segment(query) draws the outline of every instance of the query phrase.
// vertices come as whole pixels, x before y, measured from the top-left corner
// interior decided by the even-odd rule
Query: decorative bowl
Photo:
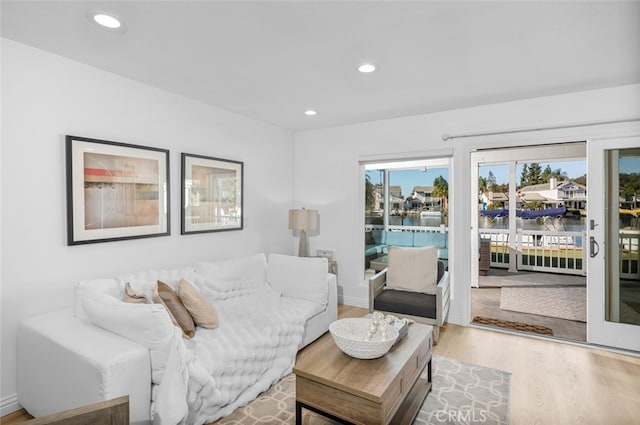
[[[393,327],[382,324],[379,326],[385,326],[385,333],[377,329],[372,333],[370,333],[371,327],[374,326],[371,319],[363,318],[346,318],[335,321],[330,324],[329,329],[334,341],[341,351],[350,356],[359,359],[374,359],[384,356],[394,344],[398,336],[398,330]]]

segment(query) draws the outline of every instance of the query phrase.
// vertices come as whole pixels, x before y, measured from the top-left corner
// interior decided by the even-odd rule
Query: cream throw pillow
[[[183,336],[188,339],[192,338],[195,334],[195,324],[191,315],[185,307],[177,294],[170,286],[163,282],[158,281],[152,298],[153,302],[157,304],[161,304],[165,307],[175,326],[179,327],[183,332]]]
[[[147,303],[147,298],[144,294],[136,292],[131,288],[131,284],[127,281],[125,288],[122,300],[123,302],[132,303]]]
[[[177,294],[184,305],[191,315],[195,323],[200,326],[206,328],[216,328],[218,325],[217,315],[213,307],[200,292],[187,281],[183,279],[179,282]]]
[[[435,294],[436,290],[438,269],[437,265],[438,257],[437,259],[438,248],[434,246],[429,247],[415,248],[389,247],[388,254],[387,288],[416,292]]]

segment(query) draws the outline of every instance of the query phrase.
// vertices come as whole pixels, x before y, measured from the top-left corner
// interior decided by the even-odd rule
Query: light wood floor
[[[631,425],[640,423],[640,357],[628,355],[547,340],[475,328],[449,324],[441,330],[439,342],[433,349],[434,354],[511,372],[510,411],[510,424],[586,424],[601,425],[606,424]],[[357,317],[367,313],[363,308],[339,305],[339,317]],[[1,418],[0,423],[7,425],[17,424],[30,417],[24,410]]]
[[[601,425],[610,424],[627,425],[640,424],[640,357],[628,355],[547,340],[475,328],[448,324],[441,330],[438,344],[433,347],[433,354],[511,372],[510,411],[510,424],[586,424]],[[356,307],[340,306],[340,317],[361,316],[365,311]]]

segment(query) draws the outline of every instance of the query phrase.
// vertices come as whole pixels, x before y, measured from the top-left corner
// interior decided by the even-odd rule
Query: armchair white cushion
[[[434,246],[419,248],[406,248],[391,246],[388,253],[387,288],[408,291],[435,294],[436,290],[438,270],[438,248]]]

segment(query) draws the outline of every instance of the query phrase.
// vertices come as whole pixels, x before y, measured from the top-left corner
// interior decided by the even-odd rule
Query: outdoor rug
[[[489,425],[507,425],[509,421],[509,409],[510,373],[494,369],[462,362],[439,356],[433,356],[432,371],[432,388],[421,408],[413,424],[418,425],[452,425],[478,423]],[[289,425],[295,424],[295,374],[289,374],[247,406],[240,408],[230,415],[214,423],[217,425],[249,425],[260,424]],[[337,423],[309,412],[303,409],[303,424],[308,425],[327,425]]]
[[[535,325],[519,322],[476,316],[472,321],[474,323],[498,327],[515,330],[523,332],[528,332],[545,335],[553,336],[553,330],[545,326]]]
[[[500,308],[506,310],[577,321],[586,322],[586,287],[582,286],[570,286],[548,287],[539,286],[541,287],[501,287]]]

